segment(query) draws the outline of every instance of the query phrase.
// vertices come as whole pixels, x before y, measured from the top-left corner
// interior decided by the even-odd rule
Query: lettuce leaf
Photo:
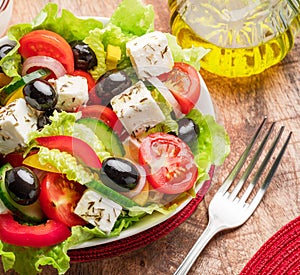
[[[168,33],[166,33],[166,38],[167,36],[169,46],[170,48],[175,62],[183,62],[189,64],[194,67],[199,71],[200,69],[200,61],[210,50],[200,47],[182,48],[179,44],[178,46],[177,40],[175,36]]]
[[[31,132],[29,136],[29,146],[28,151],[37,144],[34,139],[38,137],[49,136],[64,135],[73,136],[78,138],[84,141],[92,147],[99,158],[102,160],[111,155],[108,153],[103,143],[95,134],[91,129],[83,125],[76,123],[76,120],[80,117],[80,113],[74,113],[60,112],[54,111],[53,116],[50,116],[51,124],[45,126],[42,130]]]
[[[58,274],[64,274],[69,268],[69,264],[70,260],[67,254],[67,250],[64,248],[65,242],[58,245],[43,248],[39,248],[23,247],[11,245],[0,241],[0,253],[2,260],[4,271],[9,271],[7,270],[13,269],[22,275],[30,275],[37,274],[42,271],[41,266],[51,265],[58,270]]]
[[[154,10],[152,5],[146,5],[140,0],[123,0],[117,8],[113,14],[110,19],[110,23],[111,23],[121,28],[124,33],[132,34],[137,36],[141,36],[148,32],[154,31]]]
[[[198,125],[200,133],[198,137],[196,142],[191,145],[191,149],[195,157],[195,160],[198,166],[198,182],[203,180],[207,178],[208,174],[207,173],[210,165],[221,165],[230,152],[230,141],[229,137],[224,128],[215,121],[214,117],[207,115],[203,115],[198,109],[193,109],[186,117],[191,119]]]
[[[38,29],[45,29],[56,32],[62,36],[68,42],[76,40],[82,40],[88,35],[90,31],[96,28],[103,28],[103,23],[95,19],[91,18],[85,19],[79,18],[74,15],[68,10],[62,9],[61,14],[59,14],[59,8],[57,4],[53,3],[48,3],[33,20],[31,24],[18,24],[13,26],[9,28],[8,33],[9,38],[13,38],[18,41],[23,35],[33,30]]]

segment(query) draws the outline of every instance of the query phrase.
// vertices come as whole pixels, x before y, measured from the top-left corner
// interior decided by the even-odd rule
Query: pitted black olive
[[[5,45],[1,45],[0,48],[0,60],[6,56],[14,47],[13,45],[7,44],[3,44]],[[0,68],[0,72],[3,72],[1,66]]]
[[[132,82],[128,75],[123,71],[111,71],[101,76],[96,85],[96,94],[97,94],[99,98],[101,98],[102,105],[108,105],[110,104],[110,100],[116,95],[120,94],[121,93],[132,85]]]
[[[197,140],[197,136],[199,135],[199,128],[197,124],[195,124],[193,120],[188,118],[183,118],[178,121],[178,137],[188,144],[190,144]]]
[[[134,189],[137,185],[140,179],[140,173],[136,167],[133,163],[126,159],[112,157],[104,160],[102,166],[100,173],[100,178],[105,185],[119,192],[125,192]]]
[[[56,105],[58,99],[58,95],[54,88],[46,81],[42,79],[37,79],[31,81],[24,86],[23,91],[24,97],[27,103],[32,107],[40,111],[45,111],[52,108]]]
[[[13,200],[17,203],[21,205],[29,205],[33,203],[38,199],[40,192],[39,181],[35,174],[29,169],[25,167],[21,166],[17,167],[11,169],[6,172],[5,177],[5,185],[8,193]]]
[[[97,66],[97,58],[94,52],[87,44],[82,41],[74,41],[70,43],[73,52],[75,69],[87,71],[91,69],[96,66]]]

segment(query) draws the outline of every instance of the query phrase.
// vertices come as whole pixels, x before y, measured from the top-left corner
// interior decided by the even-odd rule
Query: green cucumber
[[[132,200],[114,190],[108,187],[101,182],[97,180],[93,180],[85,184],[87,187],[95,191],[109,199],[122,206],[123,208],[128,209],[134,206],[138,206],[139,205]]]
[[[77,122],[86,126],[92,130],[95,134],[103,143],[106,149],[114,156],[116,156],[121,157],[125,155],[125,151],[123,146],[118,136],[110,127],[100,120],[99,120],[95,118],[82,118],[78,120],[77,121]]]
[[[6,105],[5,104],[11,95],[19,88],[23,86],[31,81],[35,79],[42,78],[44,78],[50,74],[50,70],[46,69],[39,69],[31,73],[25,75],[20,79],[10,84],[9,84],[0,91],[0,102],[2,105]]]
[[[0,198],[3,203],[6,207],[8,209],[21,220],[25,222],[32,223],[40,223],[44,221],[45,221],[45,217],[40,207],[39,200],[34,203],[30,205],[26,206],[21,205],[12,200],[6,189],[5,183],[5,179],[6,171],[7,171],[13,168],[12,167],[9,163],[7,163],[0,168]]]

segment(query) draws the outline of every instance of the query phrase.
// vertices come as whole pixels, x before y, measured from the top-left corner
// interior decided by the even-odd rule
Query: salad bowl
[[[177,215],[181,211],[191,202],[192,198],[191,197],[186,200],[173,212],[167,215],[165,215],[158,213],[154,213],[145,217],[139,222],[126,230],[121,232],[119,236],[108,238],[99,238],[91,240],[75,246],[71,247],[71,250],[83,248],[105,244],[112,242],[118,241],[122,239],[130,237],[145,231],[162,223],[166,221],[172,217]],[[202,114],[206,115],[210,115],[216,118],[216,115],[212,99],[209,92],[207,87],[201,75],[199,74],[200,81],[201,85],[201,90],[199,99],[196,104],[196,108],[201,111]],[[105,24],[109,21],[109,18],[103,17],[90,17],[86,16],[84,17],[80,17],[85,19],[89,18],[93,18],[98,20]],[[199,184],[195,191],[200,193],[203,195],[208,186]],[[6,36],[1,38],[0,39],[0,46],[8,43],[13,44]]]
[[[197,174],[192,182],[193,186],[188,189],[176,193],[158,192],[154,189],[150,190],[155,194],[158,193],[166,198],[165,200],[160,198],[158,202],[154,201],[154,203],[150,200],[149,204],[140,205],[134,204],[132,208],[127,206],[123,207],[121,221],[122,223],[124,221],[130,225],[123,226],[120,222],[107,232],[92,226],[78,225],[68,226],[71,231],[71,237],[62,242],[55,245],[59,246],[59,250],[64,256],[65,258],[67,250],[71,260],[72,261],[86,261],[115,255],[145,245],[150,242],[152,242],[171,231],[191,215],[198,205],[209,188],[214,171],[214,164],[220,165],[228,153],[228,145],[229,141],[226,133],[222,126],[218,125],[216,121],[216,115],[211,96],[203,79],[199,73],[193,68],[195,78],[199,86],[197,92],[199,96],[196,101],[194,101],[189,114],[202,123],[197,122],[201,127],[202,135],[204,136],[203,141],[198,141],[199,133],[197,133],[197,138],[195,155],[198,154],[198,159],[196,160],[202,164],[197,164],[192,161],[192,165],[195,165],[195,170],[200,171],[199,178]],[[40,142],[40,137],[53,137],[56,135],[63,135],[73,138],[75,127],[74,123],[75,123],[81,114],[76,110],[69,113],[64,111],[62,113],[56,112],[52,118],[52,123],[39,131],[32,131],[30,136],[38,135],[33,137],[34,141]],[[100,26],[99,22],[103,24],[103,32],[109,32],[116,27],[111,26],[112,22],[112,18],[96,17],[75,17],[66,11],[62,16],[69,17],[65,22],[70,22],[70,18],[80,25],[81,20],[87,20],[90,24]],[[159,89],[153,83],[152,88],[157,89],[151,92],[156,96],[156,106],[161,106],[166,108],[169,117],[164,118],[165,121],[161,121],[163,125],[170,122],[174,124],[176,117],[172,119],[171,114],[175,107],[169,102],[159,93]],[[17,25],[10,28],[8,33],[9,37],[18,41],[22,38],[27,34],[32,34],[25,29],[31,27],[25,24],[23,25]],[[82,182],[74,180],[83,185],[88,184],[84,187],[89,190],[94,188],[89,183],[97,182],[99,176],[93,169],[101,169],[101,162],[99,167],[94,168],[88,165],[83,169],[87,169],[89,175],[84,174],[89,181]],[[218,154],[214,144],[215,144],[214,135],[221,135],[221,143],[217,146],[219,147],[224,145],[224,153],[223,151]],[[53,127],[65,130],[74,129],[68,134],[59,134],[47,131]],[[97,36],[101,30],[100,27],[91,29],[88,33],[86,31],[84,37],[88,37],[90,39],[96,32]],[[163,134],[171,133],[173,128],[159,128],[154,130],[159,134],[164,131],[167,131]],[[0,46],[4,44],[10,44],[14,43],[6,37],[0,38]],[[54,14],[54,19],[50,18],[53,14],[45,21],[51,25],[54,26],[53,20],[61,20],[61,18],[56,18],[56,14]],[[79,167],[80,159],[76,162],[76,158],[71,154],[76,151],[71,151],[68,157],[72,157],[75,161],[76,165],[67,167]],[[56,10],[50,5],[56,5],[49,3],[46,9],[46,12],[52,13]],[[65,174],[67,179],[70,174],[77,174],[76,169],[69,169]],[[11,60],[16,61],[16,59],[10,59],[13,55],[18,53],[15,50],[10,52],[7,61]],[[65,41],[74,41],[72,35],[68,31],[69,39],[65,38]],[[52,214],[48,212],[46,215],[51,221],[56,219],[50,218]],[[187,152],[191,151],[187,144],[181,141],[187,149]],[[69,123],[72,119],[72,124],[65,128],[65,122]],[[38,25],[44,23],[40,23],[40,18],[33,23]],[[181,49],[176,48],[178,53],[182,57]],[[47,25],[41,25],[39,30],[45,27],[47,32]],[[41,134],[43,135],[45,132],[42,131],[46,128],[46,132],[46,136],[39,136]],[[42,145],[38,143],[39,151],[40,153]],[[86,129],[84,124],[83,127],[76,129],[79,130]],[[77,32],[77,29],[72,26],[72,31]],[[52,154],[46,153],[46,157],[47,159]],[[34,253],[35,256],[37,252],[33,249],[30,253]],[[99,157],[98,162],[106,159]],[[98,181],[103,189],[105,185]],[[72,93],[72,100],[74,103],[75,98]],[[190,74],[186,74],[190,80],[191,79]],[[22,71],[25,65],[21,63],[19,64],[23,66]],[[42,170],[45,174],[48,170]],[[201,149],[201,157],[199,151],[200,147]],[[69,163],[64,160],[65,165]],[[133,69],[129,66],[126,62],[128,68]],[[86,139],[81,135],[82,140]],[[169,138],[175,135],[168,135]],[[182,111],[182,117],[184,117],[184,113]],[[198,182],[195,184],[196,177]],[[68,117],[67,120],[62,117]],[[94,258],[89,254],[92,253]],[[135,35],[139,37],[143,35]],[[173,43],[169,41],[165,43]],[[193,67],[191,64],[187,66]],[[208,136],[208,140],[204,138]],[[32,145],[36,146],[36,142]],[[187,177],[185,173],[183,177]],[[160,53],[163,57],[163,52]],[[94,153],[97,160],[97,155]],[[88,40],[92,43],[94,41]],[[185,63],[182,61],[175,61],[180,62]],[[136,83],[140,82],[138,79]],[[141,104],[142,100],[138,102]],[[70,119],[71,116],[75,118]],[[64,170],[57,170],[61,172]],[[97,172],[100,174],[101,170]],[[117,195],[122,197],[121,194]],[[122,139],[120,135],[120,141]],[[150,77],[149,82],[151,83]],[[30,58],[24,60],[26,61]],[[179,140],[176,136],[175,138]]]

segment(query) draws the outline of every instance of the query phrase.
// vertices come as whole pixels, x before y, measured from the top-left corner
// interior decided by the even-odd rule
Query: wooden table
[[[285,137],[289,129],[294,131],[293,135],[287,151],[266,196],[252,217],[239,229],[220,233],[210,242],[193,267],[191,274],[238,274],[241,270],[263,243],[285,224],[300,215],[300,163],[299,158],[300,130],[300,38],[298,35],[294,48],[282,62],[261,74],[247,79],[226,79],[200,70],[212,96],[217,112],[219,121],[224,125],[231,139],[231,154],[222,166],[215,173],[212,187],[191,217],[169,234],[144,248],[112,258],[86,263],[72,264],[67,274],[133,274],[172,274],[179,265],[207,224],[207,208],[213,195],[232,167],[245,146],[264,116],[268,115],[269,121],[277,121],[277,129],[281,124],[286,126]],[[78,15],[110,16],[121,0],[115,0],[104,1],[94,0],[85,1],[79,0],[55,0],[54,2]],[[11,23],[29,22],[49,1],[43,0],[31,1],[15,0],[13,15]],[[166,1],[148,0],[144,2],[153,4],[156,14],[155,23],[158,30],[169,31],[169,12]],[[53,268],[44,268],[44,274],[53,274]]]

